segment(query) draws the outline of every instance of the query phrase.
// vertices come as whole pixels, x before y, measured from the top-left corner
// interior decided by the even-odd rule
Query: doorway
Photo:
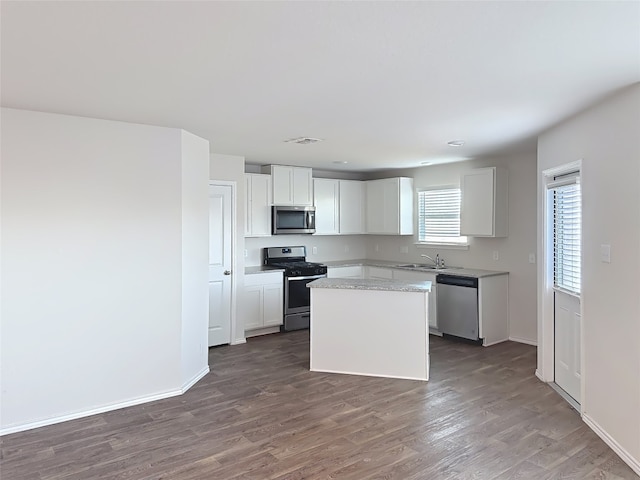
[[[582,251],[581,232],[582,228],[581,201],[580,163],[554,169],[545,173],[545,184],[546,188],[544,228],[545,242],[545,260],[544,264],[545,292],[543,302],[549,307],[543,309],[543,331],[545,324],[550,335],[544,337],[552,341],[552,349],[547,351],[547,361],[552,360],[553,374],[545,378],[571,404],[579,411],[581,402],[582,380],[582,367],[581,263]]]
[[[208,347],[231,343],[232,303],[233,283],[232,279],[233,269],[233,241],[234,237],[233,222],[234,207],[233,202],[234,190],[231,184],[211,183],[209,187],[209,310]]]

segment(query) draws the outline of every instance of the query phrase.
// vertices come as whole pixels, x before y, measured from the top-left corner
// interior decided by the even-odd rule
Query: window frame
[[[447,237],[426,236],[424,241],[420,239],[421,224],[425,220],[421,214],[421,193],[432,191],[441,191],[456,190],[458,194],[458,232],[460,228],[461,189],[459,185],[434,185],[432,186],[416,188],[416,198],[415,202],[416,208],[416,238],[415,245],[418,247],[434,247],[454,249],[468,249],[469,245],[469,241],[468,236]]]
[[[570,172],[555,177],[547,186],[550,207],[552,236],[551,237],[551,283],[553,289],[571,295],[580,297],[582,290],[582,194],[580,172]],[[574,209],[567,213],[577,214],[577,234],[575,231],[576,225],[570,222],[566,222],[568,232],[562,231],[562,235],[577,236],[577,240],[567,241],[565,248],[558,250],[557,246],[558,242],[557,237],[558,224],[556,220],[558,208],[557,204],[558,192],[573,189],[576,191],[568,194],[578,198],[577,213]],[[571,249],[569,243],[573,243],[573,248],[577,246],[578,250],[577,256],[571,253]],[[561,225],[565,229],[565,221]],[[566,247],[567,253],[563,253]],[[561,265],[557,265],[560,260]]]

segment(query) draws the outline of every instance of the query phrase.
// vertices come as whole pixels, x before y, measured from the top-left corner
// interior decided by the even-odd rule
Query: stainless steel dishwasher
[[[479,335],[478,290],[478,279],[474,277],[459,276],[439,273],[436,277],[437,313],[438,330],[445,336],[452,336],[468,340],[481,344],[482,340]]]

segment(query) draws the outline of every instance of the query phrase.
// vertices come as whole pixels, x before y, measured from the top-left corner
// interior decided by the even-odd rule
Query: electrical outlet
[[[318,253],[318,249],[317,246],[313,246],[312,249],[312,254],[315,255]]]
[[[379,246],[377,243],[375,246],[375,252],[379,252],[380,248],[379,250]]]
[[[611,246],[608,244],[603,244],[600,246],[601,256],[601,261],[605,263],[611,263]]]
[[[408,246],[401,246],[400,248],[400,252],[405,254],[408,253]]]
[[[247,258],[248,256],[248,251],[246,248],[244,251],[244,257]]]
[[[493,259],[494,261],[498,261],[499,259],[499,251],[493,251]]]
[[[529,263],[531,264],[535,264],[536,262],[535,255],[534,253],[530,253],[529,256]]]
[[[350,252],[348,251],[350,250],[348,245],[345,245],[344,248],[344,252],[346,253]]]

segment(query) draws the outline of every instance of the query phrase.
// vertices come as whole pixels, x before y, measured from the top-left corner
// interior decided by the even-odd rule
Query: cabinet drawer
[[[268,272],[245,275],[245,286],[269,285],[272,284],[283,284],[283,274],[280,270],[276,272]]]
[[[363,278],[363,266],[346,266],[344,267],[329,267],[327,274],[328,278]]]
[[[368,272],[367,273],[367,278],[372,278],[393,279],[393,271],[392,269],[377,267],[367,267]]]

